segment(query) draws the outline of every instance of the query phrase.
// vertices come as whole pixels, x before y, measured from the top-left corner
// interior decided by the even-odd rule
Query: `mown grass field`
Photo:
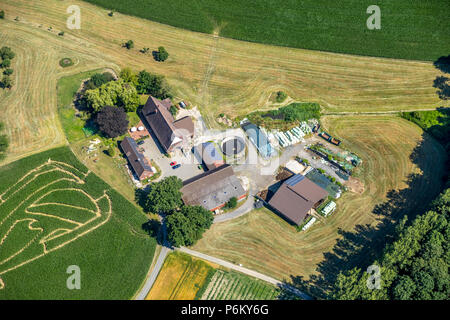
[[[208,274],[213,273],[215,269],[208,263],[202,260],[194,258],[186,254],[178,252],[172,252],[167,257],[155,283],[146,298],[148,300],[193,300],[196,296],[199,289],[203,287],[208,279]]]
[[[434,60],[450,51],[449,19],[450,3],[444,0],[429,1],[425,3],[419,1],[397,0],[384,1],[380,3],[368,0],[342,0],[338,2],[327,0],[306,0],[300,2],[295,0],[260,0],[249,2],[234,0],[217,1],[199,0],[189,2],[178,0],[168,2],[159,0],[146,1],[140,0],[85,0],[95,4],[124,13],[191,30],[209,33],[217,32],[222,36],[242,40],[309,49],[354,54],[420,60]],[[365,10],[372,4],[380,5],[381,13],[381,30],[367,30],[366,21],[369,16]]]
[[[142,230],[142,224],[148,220],[137,208],[81,164],[66,146],[37,154],[0,167],[0,271],[0,299],[130,299],[138,289],[145,278],[152,260],[157,241]],[[69,275],[66,271],[70,265],[79,265],[81,273],[81,290],[69,290],[65,284]]]
[[[245,275],[231,271],[217,270],[205,290],[201,298],[203,300],[271,300],[276,299],[279,295],[279,290],[274,286],[257,279],[253,279]]]
[[[187,254],[175,251],[168,255],[160,272],[157,279],[145,300],[191,300],[195,299],[208,300],[235,300],[276,299],[279,294],[279,289],[270,284],[266,283],[262,281],[234,271],[226,270],[219,266],[193,257]]]
[[[237,219],[213,225],[192,249],[238,264],[241,263],[247,267],[282,280],[290,281],[291,276],[301,276],[305,279],[317,274],[317,266],[328,257],[338,239],[342,238],[340,231],[347,232],[364,229],[366,225],[379,226],[381,219],[396,220],[405,214],[412,216],[422,210],[440,191],[444,173],[445,153],[441,145],[427,135],[417,126],[399,117],[381,116],[328,116],[323,119],[324,126],[333,135],[342,139],[343,145],[358,154],[363,160],[359,177],[364,185],[364,192],[360,194],[348,192],[337,202],[337,211],[323,222],[318,221],[305,232],[297,232],[295,228],[267,209],[255,210]],[[382,236],[370,242],[370,247],[385,246]],[[359,263],[364,266],[363,258]],[[355,253],[360,249],[354,247]],[[344,252],[336,252],[345,256]]]
[[[166,76],[177,97],[199,106],[207,125],[218,127],[215,118],[222,112],[231,116],[243,115],[255,110],[266,110],[274,106],[268,99],[274,91],[283,90],[295,101],[319,102],[326,112],[378,112],[435,108],[449,103],[438,100],[432,81],[441,73],[429,62],[409,61],[346,55],[279,47],[239,41],[178,29],[150,21],[116,13],[112,18],[107,15],[109,11],[82,1],[18,0],[3,0],[0,7],[6,12],[6,18],[0,21],[0,42],[12,48],[18,54],[13,62],[15,86],[10,90],[0,90],[0,108],[7,132],[11,140],[11,146],[6,163],[41,150],[65,144],[64,132],[57,116],[57,80],[62,77],[96,69],[111,68],[117,71],[122,67],[129,66],[138,71],[144,69]],[[66,28],[67,7],[74,4],[80,5],[82,22],[80,30],[70,30]],[[155,62],[151,56],[139,52],[144,46],[153,49],[163,45],[171,55],[165,63]],[[74,60],[74,66],[61,68],[58,63],[64,56]],[[121,49],[121,44],[130,39],[134,40],[135,48],[131,50]],[[59,31],[66,31],[63,37],[57,35]]]

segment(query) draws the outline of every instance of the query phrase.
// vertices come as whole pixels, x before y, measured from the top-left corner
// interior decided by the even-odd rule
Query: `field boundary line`
[[[185,247],[181,247],[175,249],[202,259],[221,265],[225,267],[251,276],[262,280],[277,286],[285,289],[302,298],[302,299],[309,300],[313,299],[309,295],[290,285],[282,282],[266,275],[260,273],[256,271],[242,267],[236,265],[221,259],[217,258],[189,249]]]

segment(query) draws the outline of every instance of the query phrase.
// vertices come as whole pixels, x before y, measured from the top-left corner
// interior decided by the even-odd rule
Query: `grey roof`
[[[185,181],[181,190],[183,194],[182,199],[186,205],[200,205],[208,210],[212,210],[223,205],[233,197],[238,198],[246,194],[238,178],[234,175],[234,171],[230,165],[226,164],[215,169],[211,170]]]
[[[142,153],[138,151],[138,147],[136,143],[133,139],[129,137],[125,137],[123,141],[122,141],[120,145],[123,151],[127,157],[130,164],[139,178],[146,171],[152,171],[150,165]]]
[[[292,222],[296,224],[300,224],[314,205],[321,200],[328,196],[328,192],[323,189],[307,178],[297,173],[285,181],[272,197],[269,201],[269,205]]]
[[[194,125],[190,117],[185,117],[176,121],[174,119],[169,110],[171,103],[169,99],[162,100],[162,101],[154,97],[150,96],[142,110],[143,115],[146,121],[149,125],[151,129],[155,134],[164,150],[167,151],[170,149],[173,140],[176,136],[180,136],[180,129],[184,129],[191,135],[193,135],[194,129]]]
[[[213,143],[209,142],[205,142],[194,147],[194,152],[200,162],[203,162],[208,169],[211,170],[219,166],[224,164],[222,153],[217,149]]]

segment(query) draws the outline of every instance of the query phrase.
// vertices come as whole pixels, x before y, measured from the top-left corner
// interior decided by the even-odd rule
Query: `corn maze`
[[[259,280],[251,278],[245,275],[235,272],[229,272],[222,270],[217,270],[208,285],[201,298],[203,300],[270,300],[277,299],[279,292],[277,288],[269,284]]]
[[[0,195],[0,276],[35,260],[51,252],[59,249],[101,226],[108,221],[111,215],[111,201],[105,190],[100,197],[94,196],[83,190],[84,180],[91,172],[82,172],[72,166],[49,158],[47,162],[30,171]],[[4,289],[5,283],[0,279],[0,289]]]
[[[135,206],[130,203],[77,160],[69,148],[64,147],[37,154],[0,168],[0,298],[31,299],[51,298],[90,299],[130,299],[144,280],[157,242],[141,228],[147,219]],[[67,275],[66,270],[71,264],[80,265],[83,277],[83,290],[73,291],[68,290],[66,284]]]

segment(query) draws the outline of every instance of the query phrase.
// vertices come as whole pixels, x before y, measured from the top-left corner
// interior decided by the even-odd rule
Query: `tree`
[[[95,120],[100,130],[106,137],[110,138],[114,138],[122,135],[127,132],[128,127],[128,123],[127,116],[123,109],[111,106],[104,106],[96,116]]]
[[[1,68],[9,68],[11,65],[11,60],[7,58],[3,60],[0,65]]]
[[[86,88],[87,90],[91,90],[99,87],[104,84],[114,80],[114,76],[110,73],[109,72],[106,72],[102,73],[97,73],[92,76],[87,82],[86,84]]]
[[[2,79],[0,83],[0,87],[5,88],[6,88],[10,89],[13,85],[13,81],[9,76],[5,75]]]
[[[9,68],[8,68],[4,70],[3,74],[7,76],[12,75],[13,73],[13,69]]]
[[[122,108],[127,112],[135,111],[140,103],[139,97],[134,86],[120,79],[117,81],[111,81],[102,85],[98,88],[86,91],[85,94],[86,103],[94,112],[98,112],[102,107],[107,105],[112,106],[116,106]]]
[[[4,159],[6,156],[6,152],[8,148],[9,144],[9,140],[7,136],[8,135],[0,135],[0,160]],[[0,122],[0,132],[3,131],[4,127],[4,124]]]
[[[134,48],[134,44],[133,40],[129,40],[125,43],[125,47],[129,50],[133,48]]]
[[[287,94],[286,93],[282,91],[278,91],[276,97],[276,102],[280,103],[284,101],[287,97]]]
[[[125,82],[130,83],[136,87],[137,87],[138,83],[138,79],[137,76],[130,68],[126,67],[127,68],[123,68],[120,73],[120,78],[122,78]]]
[[[393,289],[393,298],[399,300],[410,300],[413,294],[416,289],[416,286],[414,282],[408,275],[403,275],[405,276],[401,276],[398,280],[397,283]]]
[[[10,49],[12,48],[8,47],[4,46],[5,47],[0,48],[0,56],[4,61],[4,59],[8,59],[12,60],[15,56],[15,53]]]
[[[156,61],[160,61],[162,62],[166,60],[168,58],[169,54],[166,49],[162,46],[161,45],[156,53],[155,51],[154,57]]]
[[[149,193],[148,194],[145,209],[149,212],[158,213],[162,212],[166,213],[170,213],[174,210],[178,208],[182,205],[182,194],[180,190],[183,185],[182,180],[174,176],[169,176],[158,182],[151,184]]]
[[[152,74],[144,70],[138,74],[138,82],[137,89],[138,93],[143,94],[149,94],[157,98],[161,99],[172,98],[172,94],[170,93],[170,89],[168,85],[165,80],[164,76]]]
[[[212,213],[201,206],[183,206],[180,210],[167,217],[166,223],[168,231],[168,237],[170,242],[176,247],[193,245],[200,239],[205,231],[210,228],[214,219]]]
[[[5,14],[4,10],[0,10],[0,19],[4,19],[5,15]]]

